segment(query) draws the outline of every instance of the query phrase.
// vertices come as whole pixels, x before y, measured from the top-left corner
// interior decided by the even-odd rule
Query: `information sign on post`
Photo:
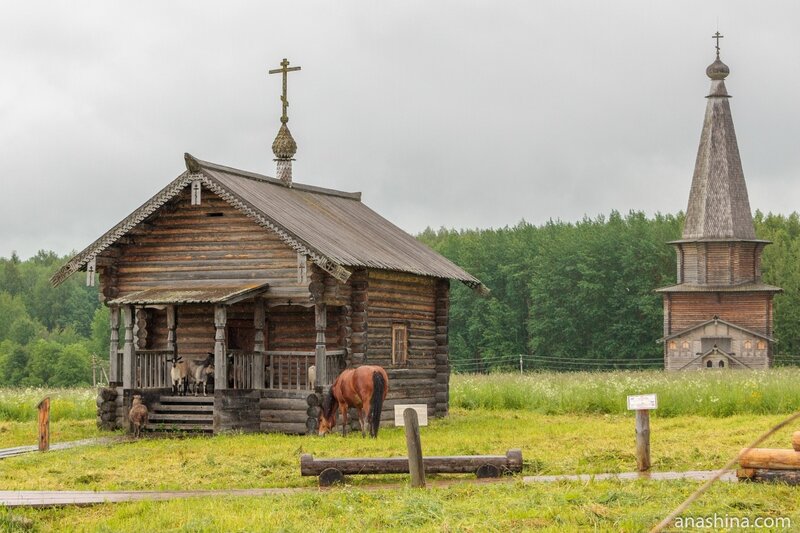
[[[656,394],[647,394],[643,395],[631,395],[627,397],[627,402],[628,410],[636,410],[635,426],[636,436],[636,449],[637,467],[639,471],[646,471],[650,469],[650,439],[649,410],[657,409],[658,403]]]

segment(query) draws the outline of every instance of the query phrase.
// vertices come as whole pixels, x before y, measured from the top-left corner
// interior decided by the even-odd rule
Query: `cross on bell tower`
[[[292,187],[292,161],[297,149],[297,145],[291,134],[287,125],[289,119],[287,110],[289,105],[287,94],[287,76],[289,72],[298,71],[302,68],[298,66],[294,67],[289,67],[290,63],[285,57],[280,64],[282,68],[269,70],[269,74],[282,74],[282,92],[281,97],[282,107],[281,126],[277,135],[272,145],[272,149],[275,156],[276,166],[276,176],[288,187]]]
[[[716,40],[716,46],[715,44],[717,58],[719,59],[720,53],[719,39],[723,38],[725,37],[719,33],[721,32],[717,31],[716,31],[715,35],[711,36],[713,37],[711,38]],[[284,79],[285,80],[285,76]],[[284,82],[285,85],[285,81]]]

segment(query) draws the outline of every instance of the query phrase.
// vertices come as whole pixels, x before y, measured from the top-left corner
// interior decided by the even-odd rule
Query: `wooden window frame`
[[[393,323],[391,331],[392,337],[392,354],[392,364],[395,366],[407,366],[408,362],[408,329],[407,324],[401,323]],[[398,347],[398,333],[402,331],[402,344]]]

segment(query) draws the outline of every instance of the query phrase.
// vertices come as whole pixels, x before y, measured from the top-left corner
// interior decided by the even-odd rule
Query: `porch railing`
[[[135,387],[144,389],[149,388],[165,388],[170,386],[170,360],[173,353],[169,350],[136,350],[136,362]]]
[[[255,366],[256,354],[245,352],[229,352],[230,357],[228,374],[232,383],[232,388],[237,389],[250,389],[257,388],[254,381],[255,371]]]
[[[266,357],[267,371],[266,375],[268,389],[283,389],[306,390],[311,388],[308,378],[308,368],[315,364],[315,352],[285,351],[266,351]],[[325,353],[328,372],[328,383],[332,382],[344,367],[344,350],[330,350]],[[321,376],[317,375],[317,383],[322,383]]]

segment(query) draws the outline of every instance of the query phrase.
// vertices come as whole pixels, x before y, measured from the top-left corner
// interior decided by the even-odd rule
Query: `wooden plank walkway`
[[[51,444],[49,450],[52,451],[62,450],[91,445],[97,445],[112,444],[131,441],[132,439],[127,436],[115,436],[113,437],[103,437],[73,441]],[[11,457],[34,452],[38,452],[38,445],[32,445],[28,446],[23,446],[0,449],[0,459]]]
[[[215,496],[229,497],[281,495],[336,490],[335,486],[322,488],[315,487],[281,488],[234,489],[169,491],[0,491],[0,504],[9,507],[31,507],[35,508],[72,505],[79,506],[149,500],[154,501],[187,498]],[[661,480],[674,480],[683,479],[701,481],[713,476],[716,471],[691,471],[642,474],[635,472],[620,473],[612,474],[608,473],[588,475],[524,476],[522,482],[527,484],[566,481],[595,481],[611,479],[628,480],[646,479]],[[429,480],[427,484],[429,488],[441,488],[463,483],[478,484],[513,483],[519,478],[506,477],[491,479],[457,479]],[[373,491],[397,489],[407,487],[408,483],[392,483],[388,484],[359,485],[355,488],[362,490]],[[732,471],[723,476],[720,481],[735,482],[737,477]]]
[[[586,474],[576,475],[557,475],[527,476],[523,477],[523,483],[549,483],[563,481],[582,481],[580,482],[607,480],[635,480],[646,479],[662,481],[665,480],[683,480],[706,481],[716,474],[717,471],[687,471],[683,472],[635,472],[613,473]],[[734,470],[728,470],[718,481],[733,482],[738,481]]]

